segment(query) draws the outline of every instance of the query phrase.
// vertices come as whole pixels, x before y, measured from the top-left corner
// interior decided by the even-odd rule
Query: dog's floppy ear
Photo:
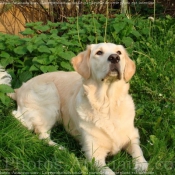
[[[124,77],[125,81],[127,82],[131,79],[134,74],[136,70],[136,67],[134,61],[132,61],[129,57],[127,53],[126,52],[125,59],[126,65],[125,63]]]
[[[90,68],[89,61],[91,49],[90,45],[89,47],[88,45],[86,51],[84,51],[80,53],[75,57],[72,58],[71,63],[72,63],[74,68],[80,75],[86,79],[88,79],[90,76]]]

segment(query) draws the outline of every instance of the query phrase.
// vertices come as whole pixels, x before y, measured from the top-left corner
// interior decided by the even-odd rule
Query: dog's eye
[[[101,51],[99,51],[95,54],[98,55],[102,55],[104,53]]]
[[[117,54],[120,55],[121,55],[121,51],[117,51]]]

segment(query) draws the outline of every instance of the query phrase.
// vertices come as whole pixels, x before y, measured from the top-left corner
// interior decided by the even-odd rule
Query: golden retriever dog
[[[17,101],[17,110],[12,113],[17,119],[21,121],[23,125],[39,134],[39,139],[47,139],[50,146],[55,144],[50,138],[49,132],[57,122],[62,123],[67,131],[69,133],[75,137],[81,144],[86,156],[88,160],[95,158],[96,163],[102,167],[101,174],[109,174],[113,175],[115,174],[110,168],[106,166],[105,159],[108,154],[114,155],[122,149],[126,150],[134,159],[135,167],[135,171],[146,171],[148,167],[148,164],[144,157],[141,149],[139,145],[139,134],[138,129],[134,127],[135,107],[131,96],[128,94],[129,86],[128,82],[135,73],[135,63],[129,58],[127,53],[123,46],[110,43],[101,43],[87,46],[86,50],[80,53],[72,59],[73,66],[76,72],[65,72],[61,71],[43,74],[36,77],[23,84],[20,88],[15,90],[15,93],[8,95],[12,98]]]

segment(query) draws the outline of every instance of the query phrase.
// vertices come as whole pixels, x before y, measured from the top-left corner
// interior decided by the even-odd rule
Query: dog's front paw
[[[146,172],[148,168],[148,163],[145,159],[144,161],[136,161],[135,164],[135,168],[134,168],[136,172]]]
[[[17,113],[17,111],[15,109],[13,112],[12,110],[12,114],[14,117]]]
[[[101,174],[104,175],[115,175],[115,174],[110,168],[106,167],[101,171]]]

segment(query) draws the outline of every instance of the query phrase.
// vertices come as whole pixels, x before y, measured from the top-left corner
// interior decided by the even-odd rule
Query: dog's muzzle
[[[110,82],[117,81],[115,80],[120,80],[121,78],[120,62],[120,56],[117,54],[112,54],[108,57],[107,61],[108,61],[110,62],[109,67],[109,72],[107,74],[102,80],[103,82],[105,79],[108,80]]]
[[[108,61],[111,63],[110,66],[108,76],[116,77],[119,81],[121,78],[120,63],[120,56],[117,54],[112,54],[108,57]]]

